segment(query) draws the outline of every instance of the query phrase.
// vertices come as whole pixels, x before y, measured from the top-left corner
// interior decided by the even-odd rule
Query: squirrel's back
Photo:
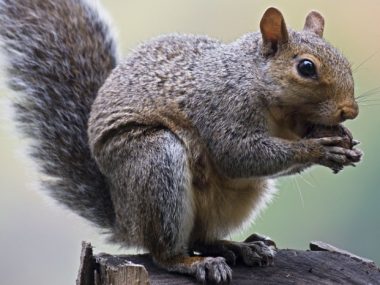
[[[8,85],[17,93],[14,97],[14,111],[16,120],[23,133],[35,141],[30,152],[38,161],[42,172],[48,175],[48,179],[44,179],[44,185],[50,192],[52,196],[94,223],[104,228],[111,228],[114,220],[113,208],[106,182],[92,157],[88,146],[87,123],[91,107],[98,90],[117,63],[116,48],[109,28],[94,5],[85,0],[62,0],[58,1],[46,0],[0,0],[0,39],[5,61],[3,66],[8,76]]]

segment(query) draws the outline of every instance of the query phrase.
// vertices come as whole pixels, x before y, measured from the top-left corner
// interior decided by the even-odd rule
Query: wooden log
[[[340,284],[380,284],[380,269],[373,261],[363,258],[322,242],[310,242],[310,250],[281,249],[276,256],[275,265],[267,267],[250,267],[239,265],[233,267],[233,284],[241,285],[246,284]],[[138,284],[167,285],[176,284],[180,285],[189,284],[197,284],[192,277],[167,272],[155,266],[149,254],[139,255],[112,255],[104,253],[93,255],[90,243],[83,242],[82,246],[81,263],[77,281],[77,285],[133,285]]]
[[[76,281],[76,285],[135,285],[139,284],[143,285],[150,284],[148,273],[143,265],[133,263],[129,259],[122,256],[114,256],[102,253],[98,254],[94,256],[91,244],[87,242],[82,242],[81,261],[77,279]]]

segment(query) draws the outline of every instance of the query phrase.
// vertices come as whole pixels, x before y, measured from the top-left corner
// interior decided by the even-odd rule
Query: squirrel
[[[255,217],[269,202],[275,191],[272,181],[278,176],[295,174],[313,165],[322,165],[337,172],[360,161],[362,154],[351,134],[341,123],[358,116],[358,107],[354,95],[354,83],[349,62],[339,51],[323,39],[324,19],[318,12],[312,11],[307,16],[303,30],[297,31],[287,28],[281,12],[275,8],[268,8],[262,16],[259,32],[247,33],[232,43],[224,43],[206,36],[172,34],[157,37],[140,45],[123,60],[119,59],[116,42],[109,25],[97,6],[85,0],[0,0],[0,41],[8,85],[15,93],[13,105],[18,126],[26,136],[33,139],[31,154],[47,177],[42,184],[51,196],[107,232],[112,242],[144,249],[150,252],[157,265],[170,271],[192,275],[200,282],[228,283],[232,277],[230,265],[240,261],[247,265],[271,265],[276,252],[275,243],[268,238],[254,234],[243,242],[227,241],[224,237]]]

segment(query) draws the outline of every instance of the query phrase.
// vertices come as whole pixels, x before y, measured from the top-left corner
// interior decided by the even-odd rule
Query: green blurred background
[[[108,11],[118,33],[122,52],[124,56],[139,43],[156,35],[173,32],[206,34],[228,42],[247,32],[256,31],[261,15],[268,6],[276,6],[283,12],[287,25],[296,29],[301,29],[307,12],[313,9],[320,11],[326,17],[325,37],[342,51],[356,67],[370,57],[355,73],[357,96],[380,86],[379,74],[380,66],[380,36],[380,1],[372,0],[352,1],[265,1],[241,0],[237,1],[219,0],[162,0],[128,1],[103,0],[103,7]],[[379,167],[380,159],[379,145],[380,141],[380,91],[374,94],[369,101],[362,104],[359,117],[354,121],[346,123],[356,138],[362,142],[360,146],[365,152],[364,161],[356,168],[348,168],[338,175],[334,175],[326,169],[316,167],[302,176],[283,178],[278,183],[280,190],[278,196],[269,207],[257,220],[252,228],[231,237],[239,240],[253,231],[269,235],[283,248],[307,248],[310,240],[321,240],[374,260],[380,263],[380,192],[378,188],[380,181]],[[85,240],[91,241],[97,251],[124,252],[115,246],[107,245],[99,233],[86,222],[58,206],[35,189],[34,183],[36,176],[33,172],[33,166],[28,164],[21,153],[24,142],[14,136],[8,122],[1,121],[0,128],[0,283],[5,285],[28,284],[50,284],[61,285],[74,284],[79,263],[80,241]],[[6,92],[1,92],[0,98],[6,98]]]

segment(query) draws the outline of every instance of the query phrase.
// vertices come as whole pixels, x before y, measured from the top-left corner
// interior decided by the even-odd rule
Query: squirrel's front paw
[[[323,165],[332,169],[334,173],[338,173],[340,171],[346,166],[350,165],[355,167],[355,163],[359,162],[363,154],[361,150],[354,148],[348,148],[340,146],[345,139],[344,137],[323,137],[325,138],[311,139],[310,140],[312,143],[317,145],[318,147],[316,152],[320,154],[317,155],[317,163]]]

